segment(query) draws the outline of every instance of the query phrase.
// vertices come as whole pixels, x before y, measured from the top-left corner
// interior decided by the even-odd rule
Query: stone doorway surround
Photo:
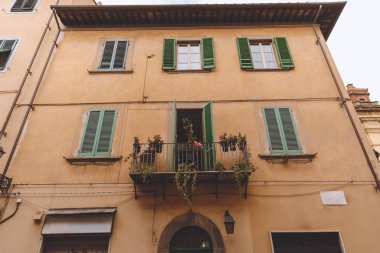
[[[197,226],[201,228],[206,231],[209,235],[212,241],[213,247],[213,253],[225,253],[224,242],[221,234],[218,228],[213,221],[199,213],[196,213],[190,210],[188,212],[182,215],[175,217],[164,229],[160,237],[159,242],[157,253],[169,253],[169,248],[170,242],[175,233],[183,227],[186,226]]]

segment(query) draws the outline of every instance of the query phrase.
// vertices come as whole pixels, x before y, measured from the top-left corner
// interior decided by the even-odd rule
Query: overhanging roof
[[[222,26],[248,26],[271,25],[289,25],[312,24],[321,6],[323,6],[319,13],[316,23],[320,25],[321,30],[326,40],[328,38],[346,3],[347,2],[333,2],[329,3],[298,3],[254,4],[217,4],[195,5],[105,5],[89,6],[85,5],[77,6],[73,5],[59,6],[52,6],[62,23],[68,28],[100,28],[165,27],[198,27],[211,26],[215,27]]]

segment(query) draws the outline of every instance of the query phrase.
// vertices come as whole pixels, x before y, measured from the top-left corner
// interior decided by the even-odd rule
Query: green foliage
[[[149,181],[148,178],[149,180],[150,175],[154,172],[154,168],[151,167],[145,164],[141,164],[143,165],[139,168],[139,173],[142,175],[143,183],[145,183]]]
[[[180,164],[178,170],[176,171],[175,178],[175,183],[178,190],[183,196],[184,199],[186,200],[190,207],[191,207],[192,203],[191,202],[192,197],[196,189],[197,179],[197,172],[195,164]]]

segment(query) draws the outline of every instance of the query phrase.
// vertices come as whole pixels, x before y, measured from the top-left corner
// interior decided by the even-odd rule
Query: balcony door
[[[213,128],[212,105],[211,102],[202,108],[180,109],[175,108],[174,122],[175,140],[174,156],[175,168],[176,168],[182,163],[188,164],[194,162],[199,170],[210,170],[214,167],[215,159],[215,150]],[[193,125],[194,136],[195,140],[203,145],[201,146],[197,146],[193,143],[189,143],[187,132],[184,128],[184,124],[183,119],[189,119]]]

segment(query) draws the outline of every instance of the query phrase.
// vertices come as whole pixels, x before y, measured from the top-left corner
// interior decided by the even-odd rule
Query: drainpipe
[[[30,101],[22,122],[10,153],[6,164],[2,174],[5,176],[8,170],[14,154],[21,136],[30,112],[33,108],[33,104],[38,91],[43,78],[50,60],[53,53],[54,49],[57,45],[57,41],[61,31],[59,25],[58,26],[58,31],[50,50],[48,56],[46,60],[39,78],[37,84]]]
[[[352,114],[347,105],[346,100],[340,87],[337,78],[330,62],[327,55],[326,51],[320,42],[320,38],[318,35],[316,28],[316,23],[319,16],[319,14],[322,9],[322,4],[321,6],[320,4],[319,9],[313,22],[313,28],[315,35],[317,39],[316,43],[318,44],[322,52],[329,69],[334,81],[334,82],[339,94],[340,103],[344,108],[347,113],[348,116],[351,124],[354,130],[356,136],[358,140],[363,153],[366,159],[368,165],[371,171],[371,173],[375,181],[376,185],[376,191],[380,190],[380,184],[379,180],[375,171],[375,168],[372,163],[370,159],[370,157],[366,149],[357,127],[354,121]]]
[[[17,92],[10,109],[8,112],[7,116],[3,125],[0,131],[0,139],[1,141],[2,137],[6,135],[5,131],[11,117],[13,113],[14,109],[23,89],[25,83],[28,77],[28,75],[32,75],[31,69],[34,63],[36,57],[43,41],[47,31],[51,29],[50,24],[53,17],[53,13],[52,13],[46,24],[45,28],[42,34],[38,44],[35,50],[31,60],[25,73],[22,81]],[[58,5],[60,1],[61,0],[57,0],[56,5]]]

